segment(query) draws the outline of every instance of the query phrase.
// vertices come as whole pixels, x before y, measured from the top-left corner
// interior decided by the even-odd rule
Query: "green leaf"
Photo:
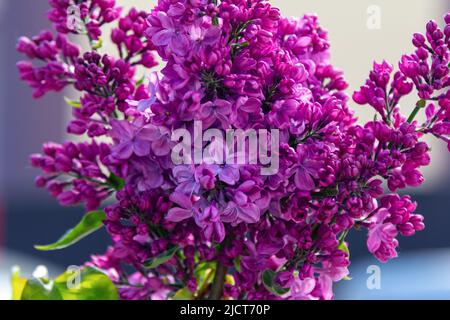
[[[20,268],[16,266],[12,268],[11,280],[12,292],[12,300],[20,300],[23,292],[28,280],[27,279],[20,276]]]
[[[197,265],[194,271],[194,275],[197,280],[197,284],[198,288],[203,288],[207,286],[212,283],[214,277],[217,264],[216,262],[201,262],[201,263]]]
[[[117,290],[114,284],[106,274],[96,268],[86,267],[81,270],[79,274],[68,271],[57,277],[54,282],[54,285],[60,293],[64,301],[65,300],[118,300],[119,298]],[[77,283],[77,277],[79,277],[79,283]]]
[[[262,276],[262,280],[264,285],[268,291],[276,295],[280,296],[289,292],[289,289],[281,287],[277,282],[276,284],[276,279],[277,273],[272,270],[268,269],[263,272]]]
[[[347,244],[344,239],[341,239],[338,246],[338,249],[347,253],[348,257],[349,260],[350,258],[350,251],[347,245]],[[348,276],[346,276],[341,280],[348,281],[352,280],[353,279]]]
[[[240,256],[239,256],[235,258],[234,261],[234,266],[237,272],[240,273],[241,271],[241,260]]]
[[[92,49],[97,50],[101,48],[102,48],[103,42],[102,38],[97,39],[99,40],[95,40],[91,42]]]
[[[144,265],[146,268],[153,269],[167,262],[171,259],[172,259],[175,254],[179,249],[178,245],[173,247],[163,252],[159,255],[156,257],[150,259],[145,262]]]
[[[68,271],[60,275],[54,281],[34,278],[27,280],[23,290],[19,297],[15,297],[22,300],[118,300],[119,298],[117,290],[114,284],[105,273],[95,268],[90,267],[87,267],[75,272]],[[18,276],[13,273],[13,278]]]
[[[38,279],[29,279],[26,284],[23,291],[21,296],[21,300],[62,300],[62,297],[57,288],[50,282],[44,284],[42,280]]]
[[[232,285],[230,286],[235,286],[236,283],[235,280],[234,276],[230,274],[227,274],[225,277],[225,284]]]
[[[86,214],[82,219],[79,224],[72,229],[68,230],[58,241],[52,244],[46,245],[37,245],[34,247],[38,250],[45,251],[58,250],[66,248],[76,243],[87,236],[101,228],[105,219],[105,215],[104,211],[93,211]]]
[[[136,82],[135,87],[137,88],[143,84],[145,80],[145,76],[143,76]]]
[[[341,240],[339,244],[338,249],[347,253],[348,257],[350,257],[350,252],[348,247],[345,241],[343,240]]]
[[[172,299],[175,300],[194,300],[194,295],[189,289],[185,288],[178,290],[175,294]]]
[[[216,268],[216,262],[208,261],[203,261],[196,265],[194,272],[194,276],[198,279],[201,279],[209,269],[212,269],[214,272]]]
[[[66,97],[64,97],[65,102],[70,106],[76,108],[81,108],[82,106],[80,101],[73,100]]]
[[[115,190],[119,191],[123,189],[125,185],[125,180],[119,177],[118,177],[112,173],[111,173],[108,179],[108,180],[115,189]]]

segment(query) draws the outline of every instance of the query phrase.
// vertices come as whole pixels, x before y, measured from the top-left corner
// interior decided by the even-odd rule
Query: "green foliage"
[[[34,246],[38,250],[45,251],[58,250],[66,248],[76,243],[87,236],[101,228],[105,219],[105,215],[104,211],[93,211],[86,214],[79,223],[74,228],[67,231],[59,240],[54,243],[47,245],[40,245]]]
[[[280,296],[289,292],[289,289],[284,288],[279,285],[276,281],[277,273],[272,270],[268,269],[263,272],[262,276],[262,280],[264,285],[268,291],[278,296]]]
[[[119,191],[123,189],[125,185],[125,181],[121,178],[118,177],[112,173],[111,173],[108,179],[109,183],[113,186],[115,190]]]
[[[348,247],[345,241],[343,240],[341,240],[339,244],[338,249],[347,253],[348,257],[350,257],[350,252]]]
[[[72,107],[77,108],[81,108],[81,106],[82,106],[80,101],[70,99],[66,97],[64,97],[64,99],[66,103],[67,104]]]
[[[153,269],[167,262],[174,257],[174,256],[179,249],[178,245],[173,247],[163,252],[159,255],[156,257],[150,259],[145,262],[144,265],[146,268]]]
[[[27,283],[27,279],[20,276],[20,268],[15,266],[12,270],[11,280],[12,292],[12,300],[19,300],[21,299],[22,293]]]
[[[90,267],[86,267],[78,271],[74,270],[65,272],[53,280],[42,278],[34,278],[28,279],[20,277],[19,271],[14,269],[12,277],[13,300],[118,300],[119,298],[117,290],[114,284],[107,275],[95,268]]]
[[[192,292],[186,288],[181,288],[183,289],[178,290],[175,294],[172,299],[175,300],[194,300],[194,296]]]

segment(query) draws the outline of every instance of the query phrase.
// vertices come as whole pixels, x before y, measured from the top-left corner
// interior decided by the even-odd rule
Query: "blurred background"
[[[70,111],[63,101],[63,94],[51,94],[40,100],[33,100],[29,88],[18,80],[15,64],[21,57],[14,51],[17,38],[22,35],[32,36],[49,25],[46,19],[47,1],[17,0],[0,0],[0,107],[0,299],[7,299],[10,294],[8,286],[11,266],[19,264],[25,273],[29,273],[39,264],[47,265],[51,274],[58,274],[68,266],[83,264],[94,253],[102,253],[108,244],[108,236],[102,231],[70,248],[60,252],[36,252],[32,245],[50,243],[57,239],[63,232],[77,223],[84,212],[82,207],[62,208],[43,190],[34,188],[34,178],[37,173],[28,166],[29,154],[40,151],[42,143],[51,140],[60,142],[66,139],[65,127]],[[351,273],[352,280],[337,284],[336,299],[450,299],[450,189],[447,184],[450,179],[450,157],[444,144],[431,140],[433,165],[425,171],[427,181],[422,188],[411,191],[419,206],[418,211],[425,216],[427,229],[411,238],[400,238],[399,258],[383,266],[367,253],[365,232],[352,232],[349,237],[352,262]],[[441,17],[450,10],[450,0],[317,0],[313,1],[287,0],[271,0],[273,4],[279,7],[285,16],[299,16],[305,13],[317,13],[323,26],[328,29],[332,47],[332,63],[343,70],[350,85],[349,94],[361,85],[370,70],[373,58],[379,61],[386,59],[395,65],[402,53],[412,52],[411,37],[414,32],[423,32],[426,22],[432,18],[442,23]],[[133,6],[147,10],[151,9],[157,0],[116,0],[127,8]],[[353,105],[362,121],[374,116],[370,108]],[[413,99],[403,101],[401,106],[408,110],[417,102]],[[375,286],[371,285],[373,276],[377,276]]]

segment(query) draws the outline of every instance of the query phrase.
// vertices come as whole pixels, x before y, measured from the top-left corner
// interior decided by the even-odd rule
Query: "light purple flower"
[[[317,300],[317,298],[316,298],[311,294],[316,286],[316,280],[313,278],[306,278],[302,280],[297,276],[296,276],[290,285],[290,293],[286,294],[286,296],[288,296],[290,300]]]
[[[318,177],[318,172],[322,165],[320,161],[317,161],[310,158],[307,151],[303,148],[300,145],[297,150],[298,158],[298,164],[295,175],[294,179],[296,185],[299,190],[306,191],[310,191],[316,188],[316,185],[313,179]]]
[[[188,34],[190,38],[191,42],[193,42],[194,49],[197,51],[206,48],[207,46],[211,46],[215,44],[219,41],[221,33],[221,29],[215,26],[206,26],[201,21],[197,21],[188,28]]]
[[[273,105],[272,111],[270,112],[268,117],[271,123],[280,129],[284,129],[289,127],[290,120],[297,111],[299,106],[298,102],[292,99],[284,101],[278,101],[275,103]]]
[[[198,214],[198,208],[194,206],[190,197],[184,194],[179,192],[174,192],[176,193],[171,194],[170,198],[173,202],[179,206],[174,208],[170,209],[166,217],[167,220],[173,222],[178,222],[194,217],[194,215]]]
[[[138,101],[136,100],[126,100],[126,101],[130,106],[134,106],[139,111],[144,113],[145,112],[147,113],[152,112],[148,109],[156,102],[157,98],[157,94],[159,86],[159,80],[157,72],[152,72],[149,76],[149,84],[147,89],[149,94],[149,98]]]
[[[397,247],[398,243],[395,238],[398,233],[397,228],[391,223],[386,223],[385,221],[389,214],[389,211],[385,208],[381,208],[371,219],[371,223],[369,227],[367,243],[368,251],[374,254],[376,258],[382,262],[386,262],[391,259],[397,257],[397,253],[395,248]]]
[[[220,216],[219,210],[215,204],[213,204],[202,210],[195,218],[197,225],[202,228],[204,237],[208,241],[212,241],[217,243],[221,243],[225,237],[225,228]]]
[[[112,153],[114,157],[123,160],[129,159],[134,154],[140,157],[148,156],[150,154],[152,142],[155,140],[158,130],[154,125],[146,124],[141,120],[131,123],[128,121],[123,121],[113,120],[111,122],[112,130],[110,131],[110,135],[117,143],[117,145],[113,147]]]
[[[255,204],[250,202],[250,198],[245,192],[249,191],[248,187],[249,183],[244,183],[235,191],[232,200],[228,201],[226,208],[222,212],[222,221],[237,224],[241,222],[250,223],[255,223],[259,221],[260,217],[260,211],[259,207]]]
[[[349,274],[348,268],[345,266],[336,266],[332,265],[329,261],[324,261],[322,264],[322,268],[318,269],[319,275],[318,283],[320,284],[322,297],[326,300],[330,300],[334,298],[333,289],[333,282],[337,282],[341,280]]]
[[[162,171],[160,165],[155,161],[148,157],[146,158],[139,158],[131,160],[130,165],[130,172],[127,178],[127,184],[135,185],[138,191],[147,191],[158,188],[164,183],[164,179],[162,175]]]
[[[157,132],[156,132],[151,145],[151,148],[153,152],[156,156],[164,156],[168,155],[171,151],[172,149],[173,143],[171,140],[171,131],[165,127],[161,126],[157,126]]]
[[[177,184],[175,191],[190,195],[191,194],[199,192],[200,185],[195,176],[195,167],[188,165],[180,165],[173,167],[172,172],[174,179]]]
[[[197,166],[195,170],[195,181],[199,181],[198,182],[203,189],[208,190],[213,190],[215,186],[216,180],[216,174],[214,168],[214,166],[205,164],[200,164],[202,165]]]
[[[162,26],[162,29],[155,33],[151,38],[154,45],[159,46],[165,46],[171,51],[180,56],[185,56],[189,49],[190,45],[189,40],[185,34],[177,26],[175,21],[165,13],[160,11],[157,16]]]
[[[202,121],[203,127],[205,130],[212,126],[216,121],[220,122],[223,129],[228,129],[230,125],[231,103],[225,100],[218,99],[214,101],[205,103],[201,107],[200,118]]]

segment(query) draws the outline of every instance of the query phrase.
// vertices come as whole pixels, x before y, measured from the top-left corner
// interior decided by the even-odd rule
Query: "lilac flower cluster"
[[[42,60],[45,66],[37,68],[25,61],[18,64],[22,76],[35,90],[35,96],[73,84],[83,95],[79,103],[74,103],[73,119],[67,128],[70,133],[89,136],[91,143],[46,144],[43,155],[32,156],[32,164],[45,172],[37,181],[64,205],[86,203],[88,210],[98,208],[107,197],[115,193],[116,202],[105,207],[105,225],[114,243],[104,256],[95,256],[90,263],[105,270],[117,284],[122,299],[176,299],[181,297],[195,299],[332,299],[332,283],[346,279],[350,262],[346,236],[353,229],[367,228],[367,249],[383,263],[397,256],[398,235],[411,236],[424,228],[423,219],[410,197],[397,194],[398,190],[421,185],[424,179],[420,169],[430,163],[429,147],[421,140],[426,133],[450,143],[449,43],[450,31],[450,14],[446,14],[443,32],[434,21],[428,24],[426,35],[414,34],[415,54],[402,56],[397,73],[389,62],[375,63],[367,81],[353,96],[355,103],[373,106],[379,117],[363,125],[356,124],[345,90],[348,86],[341,71],[330,65],[327,32],[319,26],[317,17],[310,15],[294,19],[284,18],[277,8],[262,0],[161,0],[150,13],[133,9],[123,17],[112,1],[77,1],[91,39],[99,39],[102,25],[117,19],[119,24],[110,37],[118,49],[118,57],[98,54],[95,47],[82,55],[64,36],[68,1],[49,1],[54,9],[49,15],[59,33],[56,40],[47,32],[33,39],[20,39],[18,49],[30,58]],[[212,128],[224,132],[228,129],[280,129],[279,172],[266,177],[260,173],[261,165],[220,165],[208,163],[175,165],[171,158],[173,132],[180,128],[194,133],[194,122],[201,122],[204,130]],[[160,76],[150,72],[147,82],[136,79],[136,66],[150,68],[156,65],[153,49],[165,63]],[[403,116],[399,104],[401,98],[412,93],[415,88],[420,99],[409,117]],[[420,125],[414,118],[425,106],[426,122]],[[106,137],[110,143],[96,143],[97,137]],[[136,271],[131,276],[127,271],[131,266]],[[389,190],[382,188],[385,181]]]
[[[75,45],[67,40],[66,35],[58,34],[56,39],[50,31],[44,31],[31,39],[24,37],[20,38],[17,45],[17,50],[21,53],[25,54],[28,58],[40,61],[44,65],[36,67],[29,61],[22,61],[18,63],[18,67],[22,80],[27,82],[33,90],[33,97],[38,98],[50,91],[60,91],[70,83],[73,77],[73,73],[66,61],[73,63],[80,53],[80,49]]]
[[[48,18],[53,24],[55,30],[60,34],[79,33],[86,33],[90,39],[98,40],[102,35],[101,27],[118,19],[121,13],[121,8],[116,6],[116,0],[49,0],[49,3],[52,8],[48,13]]]
[[[108,176],[105,175],[102,169],[104,159],[110,154],[110,147],[103,143],[99,144],[94,141],[90,143],[79,143],[67,142],[62,145],[54,143],[48,143],[43,146],[43,154],[36,154],[31,156],[31,166],[41,169],[45,175],[38,176],[35,184],[39,187],[45,187],[53,197],[56,197],[61,205],[65,206],[69,206],[84,202],[88,210],[93,210],[99,207],[102,201],[106,199],[111,194],[113,190],[108,184]]]

